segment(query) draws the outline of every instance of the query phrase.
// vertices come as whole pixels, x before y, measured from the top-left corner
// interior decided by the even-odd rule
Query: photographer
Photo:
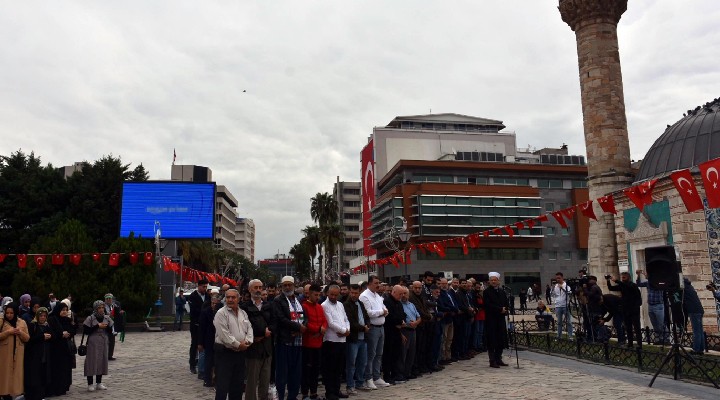
[[[602,318],[604,313],[603,306],[603,292],[597,284],[597,278],[594,276],[589,276],[588,279],[587,284],[582,287],[582,290],[587,300],[588,328],[586,339],[589,342],[595,342],[599,337],[599,325],[595,322]]]
[[[720,301],[720,289],[714,284],[716,283],[711,282],[710,284],[706,285],[706,289],[712,292],[714,297],[717,301]]]
[[[638,348],[642,346],[640,319],[640,308],[642,304],[642,299],[640,291],[638,287],[631,279],[631,275],[627,272],[620,273],[620,281],[610,275],[605,276],[609,291],[619,291],[621,295],[622,310],[624,323],[628,336],[628,347],[632,348],[634,339],[638,342]]]
[[[564,323],[566,326],[566,332],[569,339],[573,337],[573,330],[570,312],[569,311],[569,301],[568,296],[571,292],[571,290],[567,283],[565,282],[563,273],[557,272],[555,277],[556,283],[552,290],[552,294],[557,320],[557,335],[558,339],[561,338],[563,325]]]

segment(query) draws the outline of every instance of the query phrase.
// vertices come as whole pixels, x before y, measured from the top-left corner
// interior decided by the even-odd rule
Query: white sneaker
[[[391,386],[391,385],[387,383],[381,378],[379,378],[373,382],[376,387],[386,387]]]
[[[95,385],[90,384],[89,386],[88,384],[88,391],[90,391],[91,392],[96,390]]]
[[[107,388],[104,384],[100,383],[96,384],[96,389],[99,390],[107,390]]]
[[[378,388],[377,387],[370,378],[369,380],[366,381],[364,387],[370,390],[374,390]]]

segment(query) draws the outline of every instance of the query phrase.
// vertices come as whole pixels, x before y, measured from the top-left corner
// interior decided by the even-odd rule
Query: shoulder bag
[[[83,331],[80,345],[77,348],[77,354],[80,356],[86,356],[87,352],[87,345],[84,344],[85,330],[85,326],[83,326]]]

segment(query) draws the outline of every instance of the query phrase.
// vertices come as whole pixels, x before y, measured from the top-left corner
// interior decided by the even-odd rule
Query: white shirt
[[[552,292],[553,301],[555,305],[555,308],[567,307],[567,294],[569,290],[566,282],[563,282],[562,287],[559,283],[554,286]]]
[[[347,341],[345,336],[339,336],[339,334],[344,334],[350,330],[350,324],[346,314],[344,306],[341,302],[337,301],[333,304],[330,299],[326,299],[321,305],[322,305],[325,316],[328,323],[328,329],[325,334],[324,341],[339,342],[343,343]]]
[[[379,294],[375,293],[368,289],[367,289],[360,295],[359,300],[362,301],[370,318],[370,325],[384,325],[385,319],[384,311],[387,311],[386,307],[384,306],[383,299]]]
[[[231,349],[237,348],[241,343],[246,342],[252,343],[254,339],[252,326],[245,311],[239,308],[237,314],[226,306],[218,310],[214,318],[213,323],[216,330],[215,337],[215,342]]]

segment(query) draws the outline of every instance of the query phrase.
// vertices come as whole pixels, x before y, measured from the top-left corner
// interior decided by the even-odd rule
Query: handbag
[[[68,343],[69,351],[71,355],[75,355],[78,353],[77,346],[75,342],[74,335],[72,338],[68,339]]]
[[[85,331],[85,329],[83,329],[83,335],[82,333],[81,343],[77,348],[77,354],[80,356],[86,356],[87,352],[87,347],[84,343]]]

